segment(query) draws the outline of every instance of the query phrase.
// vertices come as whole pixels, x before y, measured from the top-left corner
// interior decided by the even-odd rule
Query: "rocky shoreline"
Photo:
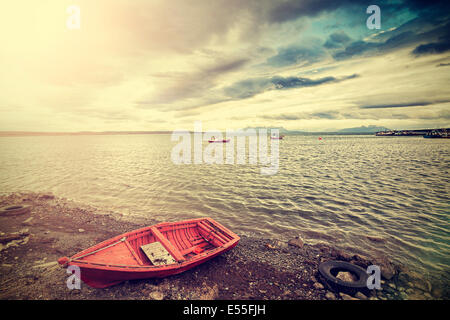
[[[275,239],[266,239],[242,236],[239,245],[232,250],[187,272],[163,279],[148,279],[128,281],[106,289],[93,289],[82,283],[80,290],[68,290],[66,283],[69,274],[55,262],[62,256],[70,256],[81,250],[121,233],[142,227],[142,224],[126,220],[119,214],[104,211],[49,194],[27,192],[0,196],[0,208],[17,205],[28,208],[24,211],[0,214],[0,299],[37,299],[41,300],[88,299],[129,299],[172,300],[190,299],[204,300],[227,299],[308,300],[334,300],[449,299],[448,285],[433,285],[426,279],[402,266],[394,265],[384,257],[370,262],[368,258],[334,249],[330,244],[311,245],[303,243],[301,236],[286,242]],[[371,264],[379,265],[382,273],[382,290],[373,290],[365,294],[360,292],[350,295],[333,291],[319,275],[318,267],[321,262],[330,260],[343,260],[366,268]],[[161,222],[147,220],[146,225]]]

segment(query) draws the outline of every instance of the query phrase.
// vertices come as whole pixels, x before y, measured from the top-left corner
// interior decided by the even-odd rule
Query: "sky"
[[[289,130],[334,131],[346,128],[373,125],[396,129],[412,129],[450,127],[450,3],[443,1],[411,1],[245,0],[161,0],[16,0],[1,2],[0,22],[0,131],[29,131],[60,132],[91,131],[192,130],[196,121],[201,121],[203,130],[230,130],[251,127],[283,127]],[[366,22],[371,15],[366,12],[367,7],[374,4],[380,8],[381,29],[368,29]],[[66,10],[73,5],[79,7],[79,28],[73,24],[74,12]]]

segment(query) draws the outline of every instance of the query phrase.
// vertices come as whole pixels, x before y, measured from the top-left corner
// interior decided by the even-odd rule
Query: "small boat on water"
[[[210,140],[207,142],[212,143],[227,143],[231,140],[229,139],[223,139],[221,140]]]
[[[278,137],[276,136],[271,136],[271,139],[276,140],[282,140],[284,137],[284,135],[279,136]]]
[[[175,222],[166,222],[143,228],[119,235],[80,252],[69,258],[65,257],[58,259],[58,263],[65,267],[74,265],[79,267],[81,280],[91,287],[98,288],[105,288],[127,280],[150,278],[160,278],[180,273],[190,269],[219,255],[231,249],[237,245],[240,239],[237,235],[211,218],[202,218],[198,219]]]

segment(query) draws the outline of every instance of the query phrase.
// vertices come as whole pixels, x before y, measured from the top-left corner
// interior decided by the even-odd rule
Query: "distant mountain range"
[[[380,131],[386,131],[391,129],[380,126],[371,125],[365,126],[351,128],[347,128],[336,131],[331,131],[313,132],[301,130],[288,130],[283,127],[248,127],[243,130],[254,129],[258,132],[259,129],[267,129],[269,133],[271,129],[278,129],[280,134],[299,135],[306,135],[335,134],[373,134]],[[0,136],[44,136],[67,135],[113,135],[136,134],[171,134],[173,131],[115,131],[93,132],[86,131],[82,132],[36,132],[14,131],[0,131]]]
[[[303,135],[303,134],[307,135],[326,134],[373,134],[380,131],[388,131],[391,129],[381,126],[370,125],[368,126],[363,126],[343,129],[335,131],[330,131],[312,132],[300,130],[288,130],[282,127],[253,127],[251,128],[249,127],[244,130],[251,129],[256,129],[254,130],[263,129],[278,129],[281,134],[299,134]]]
[[[373,133],[381,131],[387,131],[391,130],[387,128],[382,126],[368,125],[370,126],[364,126],[349,128],[339,130],[338,132],[343,133]]]

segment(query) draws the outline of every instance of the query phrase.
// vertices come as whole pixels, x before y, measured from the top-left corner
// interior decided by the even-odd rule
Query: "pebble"
[[[24,221],[23,221],[22,225],[30,225],[31,220],[35,219],[33,218],[35,217],[29,217],[29,218]]]
[[[429,299],[432,299],[432,297],[429,293],[425,292],[427,293],[424,293],[424,296]]]
[[[149,297],[154,300],[163,300],[164,296],[164,294],[162,292],[158,291],[154,291],[149,294]]]
[[[431,293],[432,293],[433,296],[437,298],[438,298],[442,297],[443,293],[443,291],[439,288],[433,288]]]
[[[408,300],[424,300],[424,296],[423,294],[418,292],[415,292],[411,294],[408,294]]]
[[[340,293],[341,298],[344,300],[360,300],[357,298],[355,298],[349,295],[342,293]]]
[[[391,280],[394,276],[396,273],[396,268],[385,258],[381,258],[380,260],[375,263],[380,267],[381,275],[384,279],[389,280]]]
[[[85,232],[85,230],[81,228],[77,230],[81,233]]]
[[[368,299],[367,296],[360,292],[357,292],[355,295],[355,297],[361,300],[366,300]]]
[[[352,273],[344,271],[340,271],[335,277],[341,280],[347,282],[354,282],[356,280]]]
[[[292,246],[297,246],[295,247],[303,248],[304,244],[303,240],[298,236],[297,236],[293,239],[289,240],[288,244]]]
[[[324,288],[324,287],[321,283],[317,282],[316,282],[313,284],[314,288],[315,288],[319,290],[325,289]]]
[[[328,291],[325,296],[328,300],[336,300],[336,296],[332,292]]]
[[[13,267],[13,265],[12,264],[8,264],[4,263],[5,264],[0,265],[1,267],[5,267],[10,268],[8,267]]]

